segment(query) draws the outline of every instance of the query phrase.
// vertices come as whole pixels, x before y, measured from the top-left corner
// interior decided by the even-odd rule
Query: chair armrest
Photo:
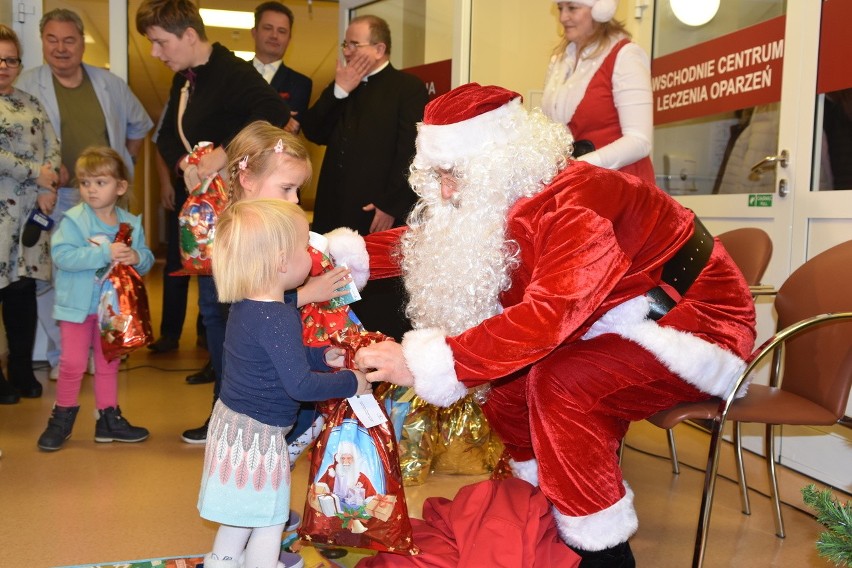
[[[797,322],[777,332],[752,353],[747,360],[747,366],[734,382],[728,395],[719,402],[719,414],[724,424],[730,406],[737,397],[738,391],[746,384],[748,378],[760,362],[768,355],[776,351],[778,347],[807,330],[815,326],[838,320],[852,320],[852,312],[837,312],[817,315]]]

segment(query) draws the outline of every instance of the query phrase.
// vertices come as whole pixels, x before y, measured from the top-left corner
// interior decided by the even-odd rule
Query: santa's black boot
[[[628,542],[623,542],[613,547],[597,551],[588,551],[570,547],[581,557],[580,568],[635,568],[636,563]]]

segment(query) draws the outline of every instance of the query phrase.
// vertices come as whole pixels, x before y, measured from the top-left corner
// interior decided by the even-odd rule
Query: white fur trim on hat
[[[406,364],[414,377],[414,391],[425,401],[441,407],[448,406],[467,395],[467,388],[459,381],[455,372],[453,353],[446,341],[445,333],[441,330],[433,328],[408,331],[403,337],[402,346]]]
[[[557,525],[557,529],[560,536],[565,543],[572,547],[587,551],[598,551],[613,547],[628,540],[638,530],[638,519],[633,504],[633,493],[629,486],[624,482],[626,493],[619,501],[604,510],[585,516],[569,516],[560,512],[552,506],[552,512]]]
[[[650,352],[673,373],[705,393],[719,397],[726,397],[734,381],[747,366],[744,361],[732,353],[695,335],[675,329],[658,325],[656,321],[647,318],[649,303],[647,296],[638,296],[613,308],[593,324],[582,339],[590,339],[605,333],[614,333],[640,345]]]
[[[364,238],[351,228],[340,227],[324,235],[328,242],[328,252],[333,259],[336,265],[345,264],[350,270],[352,278],[359,290],[363,289],[369,279],[369,259]]]
[[[535,487],[539,487],[539,481],[538,474],[539,472],[537,459],[533,458],[533,459],[520,462],[510,459],[509,461],[509,465],[514,476],[519,479],[526,481]]]
[[[592,9],[591,15],[594,20],[602,23],[610,21],[614,17],[617,7],[617,0],[569,0],[574,3],[591,7]],[[563,2],[567,0],[553,0],[557,3]]]
[[[524,136],[513,127],[517,119],[525,119],[526,111],[522,105],[521,98],[519,97],[498,108],[466,120],[451,124],[441,125],[419,123],[416,144],[417,151],[413,161],[415,166],[419,168],[441,167],[449,168],[468,157],[479,155],[487,151],[490,146],[499,147],[504,146],[513,139]]]

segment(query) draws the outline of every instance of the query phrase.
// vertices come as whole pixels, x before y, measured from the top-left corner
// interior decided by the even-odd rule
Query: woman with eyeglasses
[[[554,51],[547,73],[541,107],[544,113],[553,120],[567,125],[574,139],[574,153],[576,158],[604,168],[620,170],[656,184],[650,155],[653,135],[653,106],[649,58],[642,48],[630,40],[630,35],[621,23],[613,19],[618,0],[575,0],[568,2],[557,2],[559,21],[563,28],[562,39]]]
[[[35,279],[49,280],[51,273],[48,233],[33,215],[39,211],[48,215],[55,207],[60,157],[59,142],[46,114],[36,98],[12,86],[22,67],[20,43],[14,30],[0,23],[0,137],[0,301],[9,349],[8,381],[0,370],[0,404],[15,404],[21,397],[36,398],[42,395],[42,386],[34,376],[32,364],[37,322],[37,309]]]

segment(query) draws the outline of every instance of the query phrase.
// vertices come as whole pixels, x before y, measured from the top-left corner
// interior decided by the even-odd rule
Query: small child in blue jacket
[[[99,415],[96,425],[95,442],[141,442],[150,435],[146,428],[133,426],[123,417],[117,401],[118,371],[120,359],[106,361],[101,347],[98,308],[101,287],[95,273],[115,262],[133,266],[140,275],[147,273],[153,265],[154,257],[147,245],[141,219],[122,208],[129,188],[128,170],[121,157],[109,147],[88,147],[78,159],[75,168],[82,202],[67,211],[51,240],[51,254],[55,266],[56,298],[53,315],[59,323],[61,335],[61,350],[56,402],[46,429],[38,439],[38,448],[47,451],[59,450],[70,436],[79,408],[78,398],[90,348],[93,348],[95,365],[94,382],[95,401]],[[133,246],[114,242],[120,223],[129,223],[132,228]]]

